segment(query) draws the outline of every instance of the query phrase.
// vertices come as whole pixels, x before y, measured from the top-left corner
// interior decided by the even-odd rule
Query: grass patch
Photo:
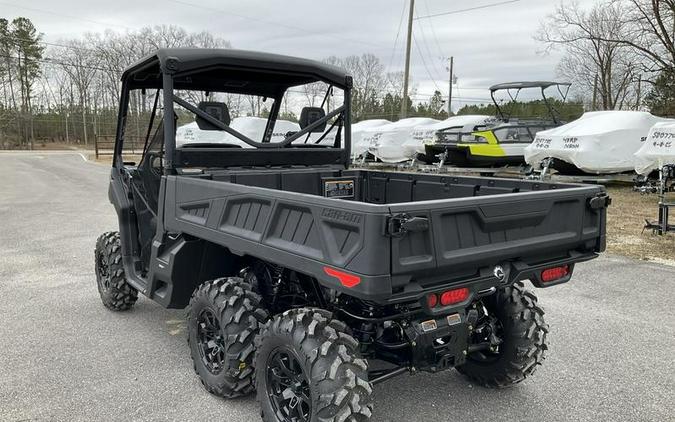
[[[113,155],[109,154],[110,155],[100,155],[97,159],[94,153],[88,155],[88,159],[95,162],[108,165],[112,165],[112,161]],[[122,157],[125,162],[135,162],[137,165],[140,161],[142,155],[136,154],[124,154]]]
[[[612,198],[612,204],[608,207],[607,218],[607,252],[639,259],[675,265],[675,233],[669,233],[662,236],[653,234],[651,230],[642,230],[646,219],[654,222],[658,217],[658,198],[656,194],[643,195],[633,191],[631,186],[607,187],[609,194]]]

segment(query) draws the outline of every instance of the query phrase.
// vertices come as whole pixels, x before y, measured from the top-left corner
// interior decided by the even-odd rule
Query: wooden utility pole
[[[597,102],[598,82],[598,74],[596,73],[594,80],[593,92],[592,103],[592,111],[596,111],[597,109]]]
[[[410,7],[408,21],[408,27],[406,48],[405,65],[404,73],[403,90],[403,94],[401,106],[401,119],[405,118],[407,115],[408,83],[409,78],[410,56],[411,51],[412,31],[413,20],[414,6],[414,0],[410,0]]]
[[[452,100],[452,94],[453,76],[453,65],[454,57],[451,56],[449,60],[449,86],[448,105],[447,109],[448,117],[450,117],[452,113],[452,106],[451,108]]]
[[[641,92],[642,74],[638,75],[637,89],[636,96],[636,101],[635,110],[639,111],[641,103]]]

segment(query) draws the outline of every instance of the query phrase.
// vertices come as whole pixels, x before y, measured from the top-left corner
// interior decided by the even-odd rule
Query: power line
[[[399,25],[397,31],[396,38],[395,36],[394,44],[390,58],[388,66],[388,68],[391,68],[395,54],[396,48],[400,34],[406,9],[404,2],[401,15],[399,22]]]
[[[447,56],[443,51],[440,45],[438,38],[436,34],[435,28],[432,20],[429,20],[428,22],[431,29],[432,35],[435,42],[435,44],[441,57],[445,57]],[[429,15],[431,14],[428,3],[428,0],[425,0],[424,3],[427,14]]]
[[[440,91],[440,89],[434,77],[432,76],[430,71],[426,63],[426,61],[417,41],[417,38],[413,36],[413,40],[415,44],[417,50],[419,54],[426,72],[430,79],[433,83],[437,90]]]
[[[456,14],[471,11],[494,7],[496,6],[513,3],[521,1],[522,0],[508,0],[479,6],[440,13],[417,17],[416,20],[431,18],[448,15]]]
[[[94,66],[79,64],[68,63],[59,61],[52,58],[46,57],[41,58],[43,59],[37,59],[31,58],[30,60],[45,64],[52,65],[68,66],[78,68],[83,68],[108,72],[115,69],[108,69]],[[21,58],[16,56],[6,55],[0,55],[0,57],[5,58],[20,60]]]
[[[43,41],[39,39],[35,40],[24,38],[13,36],[9,36],[5,38],[13,39],[19,41],[24,41],[35,42],[46,45],[51,46],[66,48],[83,51],[97,52],[97,50],[93,48],[82,47],[71,45]]]
[[[12,3],[0,2],[1,5],[3,5],[17,8],[35,12],[49,14],[56,16],[92,23],[99,25],[110,26],[115,26],[127,29],[134,29],[124,25],[118,24],[106,23],[76,16],[55,12],[48,10],[37,8],[23,6]]]
[[[177,0],[168,0],[169,2],[206,10],[236,17],[275,26],[281,27],[298,31],[317,36],[333,38],[353,43],[374,46],[380,48],[384,47],[374,43],[342,37],[336,35],[310,31],[304,28],[279,22],[271,21],[231,12],[198,4]]]
[[[439,74],[437,61],[434,60],[434,57],[430,50],[426,37],[425,31],[423,25],[418,25],[420,30],[419,32],[421,37],[418,41],[425,46],[428,57],[431,62],[431,66],[436,74],[439,78],[442,72]],[[415,10],[415,14],[418,15],[417,8],[417,4]]]

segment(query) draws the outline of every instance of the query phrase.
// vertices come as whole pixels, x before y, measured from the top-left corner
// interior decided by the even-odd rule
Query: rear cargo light
[[[434,308],[438,303],[438,297],[436,294],[432,293],[427,296],[427,304],[429,308]]]
[[[465,301],[469,296],[469,289],[465,287],[465,288],[454,289],[443,292],[440,297],[440,302],[442,306],[447,306],[453,304],[459,303]]]
[[[563,278],[569,275],[569,265],[562,265],[564,266],[555,267],[546,269],[541,272],[541,278],[542,282],[550,282],[558,280]]]
[[[359,284],[361,281],[360,277],[355,275],[344,272],[328,267],[324,267],[324,272],[328,275],[337,278],[344,287],[351,288]]]

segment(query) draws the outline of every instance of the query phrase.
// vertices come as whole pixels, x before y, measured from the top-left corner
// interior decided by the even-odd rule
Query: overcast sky
[[[375,53],[390,70],[402,70],[404,61],[405,31],[409,0],[347,0],[337,1],[297,0],[272,1],[258,0],[233,1],[229,0],[116,0],[112,1],[72,0],[0,1],[3,17],[25,16],[31,19],[47,41],[108,29],[121,31],[159,24],[175,24],[192,31],[207,30],[231,42],[234,48],[265,51],[321,59],[331,55],[342,56],[365,53]],[[438,86],[446,96],[448,83],[447,57],[454,56],[458,83],[453,93],[454,105],[489,97],[486,87],[504,81],[550,79],[555,78],[555,67],[559,57],[557,53],[541,55],[542,46],[532,38],[544,17],[551,12],[560,0],[520,0],[488,8],[429,18],[417,19],[414,23],[414,39],[411,61],[411,76],[420,96],[430,95]],[[499,0],[416,0],[416,16],[420,17],[503,2]],[[581,4],[595,1],[581,0]]]

